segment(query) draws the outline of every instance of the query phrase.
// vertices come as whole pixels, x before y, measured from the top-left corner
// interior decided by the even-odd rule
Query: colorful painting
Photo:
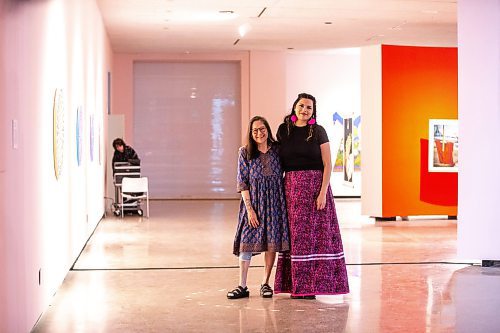
[[[92,113],[89,118],[89,130],[90,134],[89,136],[90,140],[89,145],[89,149],[90,161],[93,162],[94,158],[94,138],[95,140],[94,133],[94,116]]]
[[[99,121],[97,126],[98,140],[97,138],[99,152],[98,153],[99,165],[102,165],[102,136],[101,131],[102,127],[100,122]]]
[[[343,157],[343,165],[344,181],[348,183],[352,184],[353,178],[354,167],[353,136],[353,123],[352,118],[344,118],[344,129],[343,148],[344,152]]]
[[[77,108],[76,127],[76,153],[77,165],[80,166],[82,161],[83,145],[83,134],[84,136],[83,129],[83,108],[84,107],[80,106]]]
[[[428,160],[429,168],[429,172],[458,172],[458,120],[444,119],[429,119],[429,150],[428,152],[429,156]]]
[[[334,131],[338,133],[341,137],[336,139],[335,137],[330,138],[332,150],[332,155],[335,159],[333,169],[334,172],[344,172],[344,149],[345,149],[343,133],[344,133],[344,118],[337,113],[336,111],[333,115]],[[354,160],[354,171],[361,171],[361,153],[360,132],[361,116],[357,116],[352,118],[352,152]]]

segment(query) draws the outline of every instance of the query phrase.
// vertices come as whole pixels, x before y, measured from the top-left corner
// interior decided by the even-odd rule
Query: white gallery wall
[[[111,67],[111,51],[100,13],[94,0],[89,1],[69,0],[45,1],[3,1],[0,13],[0,52],[1,56],[0,87],[1,125],[0,207],[10,207],[3,211],[0,221],[0,245],[9,254],[0,256],[0,283],[1,288],[0,332],[29,332],[45,309],[104,212],[104,154],[106,95],[106,76]],[[59,166],[59,174],[56,179],[55,164]],[[54,151],[54,137],[57,143]]]
[[[458,183],[458,254],[460,258],[486,260],[500,260],[500,226],[498,210],[500,199],[500,173],[497,168],[500,163],[499,145],[500,139],[500,0],[459,0],[458,5],[458,83],[459,99],[458,104],[460,143],[460,167]]]
[[[370,216],[382,216],[382,106],[382,58],[381,45],[362,47],[361,52],[361,111],[363,122],[362,124],[365,142],[363,142],[364,149],[362,159],[362,190],[361,194],[362,200],[361,204],[362,214]]]

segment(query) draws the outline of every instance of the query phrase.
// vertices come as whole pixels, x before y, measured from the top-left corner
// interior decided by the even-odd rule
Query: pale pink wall
[[[45,1],[9,1],[9,5],[0,12],[0,159],[0,205],[1,210],[0,227],[0,332],[28,332],[45,309],[90,234],[89,225],[94,225],[98,222],[95,218],[103,213],[104,166],[86,162],[79,170],[74,166],[75,138],[74,114],[77,105],[82,105],[103,119],[104,72],[111,67],[111,50],[98,8],[95,1],[61,0]],[[59,181],[54,178],[52,150],[52,107],[55,87],[64,90],[65,124],[64,169]],[[72,179],[84,176],[84,195],[95,198],[90,202],[84,201],[78,205],[71,205],[71,199],[80,195],[80,189]],[[11,143],[11,119],[17,119],[19,126],[19,148],[13,149]],[[42,272],[41,284],[37,283],[39,268]]]
[[[459,117],[460,155],[458,189],[458,213],[457,246],[459,257],[467,259],[492,260],[500,260],[500,249],[498,237],[500,233],[500,224],[498,220],[498,204],[500,200],[500,174],[497,169],[500,162],[499,145],[500,135],[500,0],[460,0],[458,4],[458,88],[459,94],[458,105]]]
[[[235,61],[240,63],[241,67],[241,96],[242,128],[246,129],[249,115],[250,96],[249,79],[249,52],[229,52],[227,53],[174,54],[115,54],[113,60],[112,87],[112,101],[111,106],[113,114],[123,114],[125,117],[125,141],[133,146],[133,63],[139,61],[193,61],[200,62],[207,61]],[[244,139],[244,131],[242,131],[242,143]]]
[[[133,145],[133,69],[134,55],[126,54],[117,54],[115,53],[113,57],[113,71],[111,74],[111,86],[112,90],[111,105],[111,114],[123,114],[125,119],[125,132],[124,139],[127,144]]]
[[[257,115],[264,116],[268,121],[275,136],[278,127],[287,111],[286,90],[287,85],[286,68],[286,52],[266,52],[252,51],[250,54],[250,117]],[[242,132],[247,131],[247,125],[244,126]],[[248,123],[247,117],[246,121]]]
[[[37,143],[41,133],[39,126],[40,102],[40,90],[34,88],[40,85],[41,78],[37,64],[39,60],[32,55],[38,54],[46,31],[43,17],[47,16],[48,6],[39,2],[32,4],[11,2],[2,20],[4,24],[4,34],[2,40],[2,51],[6,68],[3,76],[4,84],[4,94],[5,116],[1,131],[6,141],[9,141],[10,125],[11,119],[17,119],[19,126],[19,149],[5,148],[4,154],[5,160],[5,193],[10,194],[2,199],[6,208],[4,219],[0,222],[3,226],[3,238],[5,249],[8,254],[2,266],[6,269],[2,276],[6,294],[3,302],[6,320],[3,324],[6,332],[28,332],[42,309],[37,278],[37,271],[40,266],[41,230],[39,221],[40,203],[34,202],[38,187],[37,172],[27,172],[30,161],[38,162],[40,158],[39,149],[26,149],[26,143]]]
[[[6,275],[7,253],[5,235],[6,237],[6,229],[5,224],[1,222],[6,220],[5,211],[5,195],[6,191],[5,184],[5,162],[7,139],[6,133],[5,106],[5,83],[4,79],[5,75],[5,62],[3,49],[4,47],[4,41],[5,4],[0,2],[0,300],[5,300],[7,297],[7,280]],[[0,332],[7,332],[7,303],[2,301],[0,304]]]

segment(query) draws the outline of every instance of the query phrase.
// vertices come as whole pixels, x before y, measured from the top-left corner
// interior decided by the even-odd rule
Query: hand
[[[249,208],[251,209],[247,209],[248,220],[250,225],[254,228],[257,228],[259,225],[260,224],[257,218],[257,216],[253,208]]]
[[[326,206],[326,193],[320,192],[316,200],[317,210],[323,210]]]

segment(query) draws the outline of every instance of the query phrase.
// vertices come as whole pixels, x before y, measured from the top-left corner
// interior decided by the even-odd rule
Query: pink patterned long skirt
[[[322,295],[344,294],[349,292],[348,280],[342,242],[332,192],[329,185],[327,192],[327,201],[325,209],[318,211],[316,207],[316,199],[321,188],[322,178],[322,171],[316,170],[286,172],[285,178],[285,189],[290,230],[291,250],[285,253],[280,253],[278,259],[275,282],[275,293],[289,293],[295,296]]]

